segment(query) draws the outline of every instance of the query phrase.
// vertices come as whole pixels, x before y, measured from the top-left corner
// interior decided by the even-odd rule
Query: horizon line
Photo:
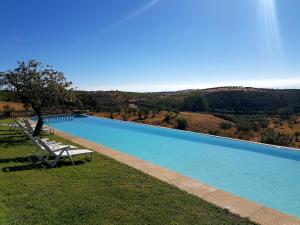
[[[196,82],[186,83],[180,83],[179,81],[176,83],[155,83],[149,84],[137,83],[133,83],[129,85],[96,85],[92,86],[87,84],[88,85],[80,85],[76,86],[76,81],[74,84],[78,90],[95,91],[107,91],[116,90],[128,92],[173,92],[183,90],[199,90],[215,88],[222,87],[250,87],[260,89],[300,89],[300,77],[280,79],[264,79],[256,80],[224,81],[205,83]]]

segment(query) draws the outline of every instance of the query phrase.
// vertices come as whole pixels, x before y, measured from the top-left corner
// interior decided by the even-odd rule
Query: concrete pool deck
[[[90,149],[141,171],[149,175],[176,187],[184,191],[207,201],[215,205],[228,210],[233,213],[248,218],[252,221],[264,225],[300,225],[300,219],[263,206],[232,194],[213,187],[194,180],[190,178],[161,167],[152,164],[104,146],[66,133],[55,129],[55,134],[63,138]]]

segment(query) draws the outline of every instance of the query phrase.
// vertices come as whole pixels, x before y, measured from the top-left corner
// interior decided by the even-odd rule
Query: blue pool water
[[[80,137],[87,139],[160,166],[177,172],[202,182],[274,209],[296,216],[300,218],[300,152],[264,145],[227,139],[181,131],[118,121],[93,117],[58,117],[54,118],[49,118],[45,121],[49,126]]]

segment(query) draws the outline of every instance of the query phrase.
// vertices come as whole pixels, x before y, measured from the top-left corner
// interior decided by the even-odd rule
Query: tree
[[[185,97],[183,103],[183,109],[186,110],[193,112],[198,112],[207,110],[207,103],[203,96],[199,94],[192,94],[192,95]]]
[[[72,100],[72,83],[67,81],[63,73],[52,69],[49,65],[44,66],[41,62],[35,60],[31,60],[27,62],[18,62],[18,67],[15,69],[0,73],[0,86],[5,89],[11,91],[25,104],[30,104],[32,108],[35,112],[38,118],[37,124],[33,133],[33,136],[37,136],[41,133],[44,122],[43,117],[43,113],[48,109],[52,109],[71,100]]]

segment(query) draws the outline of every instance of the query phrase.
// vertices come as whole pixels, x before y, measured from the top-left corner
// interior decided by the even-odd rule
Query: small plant
[[[298,131],[294,133],[296,141],[299,142],[300,140],[299,139],[300,135],[300,131]]]
[[[146,108],[142,111],[144,111],[144,119],[147,119],[150,113],[150,110],[147,108]]]
[[[125,121],[129,120],[128,119],[128,115],[124,110],[121,114],[122,119]]]
[[[260,128],[264,129],[268,128],[270,121],[268,119],[262,118],[258,120],[257,123],[259,124]]]
[[[141,121],[143,118],[143,113],[144,115],[143,109],[139,109],[138,112],[138,117]]]
[[[180,112],[177,110],[173,110],[171,113],[172,119],[175,119],[177,116],[178,118],[178,116]]]
[[[294,125],[297,124],[297,117],[293,116],[291,116],[287,121],[289,128],[293,129]]]
[[[279,117],[282,121],[287,120],[291,117],[293,113],[291,109],[289,108],[280,108],[277,112],[277,113]]]
[[[130,108],[130,115],[135,116],[137,115],[137,111],[138,112],[136,108],[132,108],[131,110]]]
[[[114,119],[114,114],[112,110],[110,113],[110,119]]]
[[[251,130],[251,125],[246,122],[239,122],[241,123],[237,124],[237,131],[240,132],[245,131],[246,132]]]
[[[182,130],[186,130],[186,129],[188,126],[188,122],[186,118],[182,117],[178,117],[176,120],[177,124],[176,128]]]
[[[165,122],[170,123],[171,119],[172,119],[170,113],[168,113],[164,116],[166,117],[162,120]]]
[[[232,128],[233,127],[232,123],[225,122],[221,122],[219,125],[222,130],[228,130]]]
[[[207,132],[211,135],[218,135],[219,133],[219,131],[217,130],[211,130]]]

